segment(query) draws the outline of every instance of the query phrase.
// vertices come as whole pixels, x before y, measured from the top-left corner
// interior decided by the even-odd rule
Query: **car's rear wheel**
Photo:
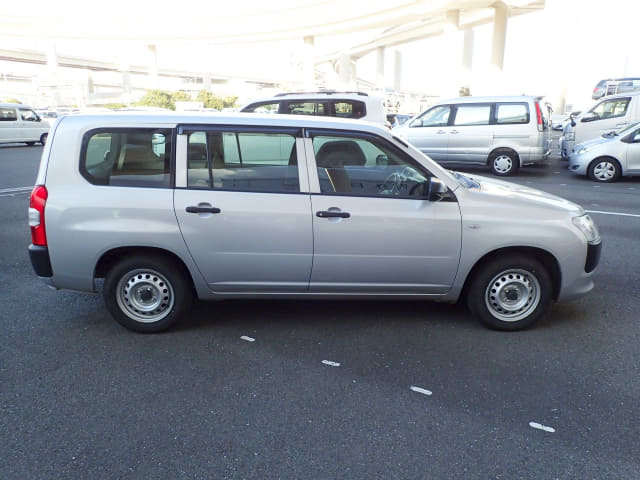
[[[43,133],[40,138],[40,142],[43,146],[45,145],[48,138],[48,133]]]
[[[511,254],[503,257],[494,259],[482,265],[473,276],[467,296],[467,302],[470,310],[481,322],[493,329],[509,331],[527,328],[538,320],[550,308],[552,297],[552,285],[549,273],[542,263],[531,257],[519,254]]]
[[[489,159],[489,166],[493,174],[500,176],[506,176],[511,175],[517,171],[519,167],[519,161],[517,156],[514,152],[506,150],[502,150],[493,153]]]
[[[165,330],[175,323],[189,309],[193,298],[186,272],[171,260],[158,256],[143,255],[127,257],[116,263],[106,274],[103,294],[107,308],[116,321],[127,328],[139,332],[149,333]]]
[[[619,177],[621,173],[621,169],[618,161],[612,158],[603,157],[596,159],[589,164],[588,173],[589,177],[593,180],[599,182],[607,183],[616,181]]]

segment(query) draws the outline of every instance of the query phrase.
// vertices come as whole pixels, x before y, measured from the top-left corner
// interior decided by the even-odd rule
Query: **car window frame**
[[[195,190],[207,192],[226,192],[249,193],[276,194],[280,195],[284,194],[289,195],[308,195],[307,170],[307,165],[304,156],[300,154],[301,150],[298,146],[299,139],[303,139],[303,129],[300,127],[284,126],[234,125],[230,124],[222,125],[200,124],[179,124],[176,128],[176,132],[178,137],[184,136],[186,138],[184,151],[180,150],[180,155],[185,157],[179,159],[180,168],[185,170],[184,174],[185,184],[174,187],[178,189]],[[294,145],[296,149],[298,174],[298,191],[277,190],[265,190],[257,189],[245,190],[233,188],[208,187],[197,187],[188,185],[188,161],[186,147],[187,149],[188,135],[197,132],[247,133],[282,134],[287,134],[294,137]],[[209,165],[210,173],[213,166]]]
[[[131,127],[100,127],[87,130],[83,133],[78,161],[78,167],[80,175],[88,182],[92,185],[97,187],[118,188],[141,188],[164,189],[175,189],[176,167],[176,144],[177,140],[176,131],[174,127],[163,125],[145,126],[141,126]],[[137,185],[133,184],[127,185],[115,185],[96,182],[94,177],[87,171],[85,162],[89,141],[93,135],[104,133],[146,133],[150,131],[154,132],[159,130],[168,131],[170,140],[169,169],[169,181],[167,185]]]
[[[448,126],[457,127],[455,128],[469,127],[482,126],[484,127],[496,124],[495,123],[495,102],[465,102],[461,103],[452,105],[452,113],[449,117]],[[489,107],[489,116],[488,123],[458,124],[455,123],[458,115],[458,110],[464,107]]]

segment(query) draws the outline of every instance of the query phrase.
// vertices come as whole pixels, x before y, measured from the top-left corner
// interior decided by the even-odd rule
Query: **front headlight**
[[[592,244],[596,244],[600,243],[600,237],[598,229],[595,223],[590,216],[585,214],[585,215],[573,217],[572,220],[573,224],[583,233],[588,243]]]
[[[575,132],[568,132],[564,134],[564,140],[567,141],[575,141]]]
[[[585,153],[591,150],[595,147],[594,145],[586,146],[582,146],[580,145],[574,148],[574,152],[577,154],[580,154]]]

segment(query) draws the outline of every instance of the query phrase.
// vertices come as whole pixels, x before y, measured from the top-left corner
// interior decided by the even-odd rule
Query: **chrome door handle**
[[[457,130],[451,130],[450,133],[452,134],[456,134],[460,132]]]
[[[439,134],[446,134],[447,132],[443,130],[440,130],[435,133]]]

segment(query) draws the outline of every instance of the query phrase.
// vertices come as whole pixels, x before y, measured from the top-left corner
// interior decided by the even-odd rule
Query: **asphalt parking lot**
[[[163,335],[132,334],[111,320],[99,296],[49,290],[33,275],[26,250],[30,240],[26,215],[29,189],[35,177],[42,147],[0,146],[0,479],[120,478],[225,479],[636,479],[640,477],[640,274],[638,270],[638,238],[640,234],[640,179],[625,179],[607,186],[569,175],[565,162],[555,156],[545,165],[523,169],[510,180],[566,197],[589,210],[599,226],[604,244],[594,292],[579,300],[554,305],[550,314],[532,330],[512,333],[491,332],[472,320],[464,306],[409,302],[232,301],[197,304],[187,320]]]

